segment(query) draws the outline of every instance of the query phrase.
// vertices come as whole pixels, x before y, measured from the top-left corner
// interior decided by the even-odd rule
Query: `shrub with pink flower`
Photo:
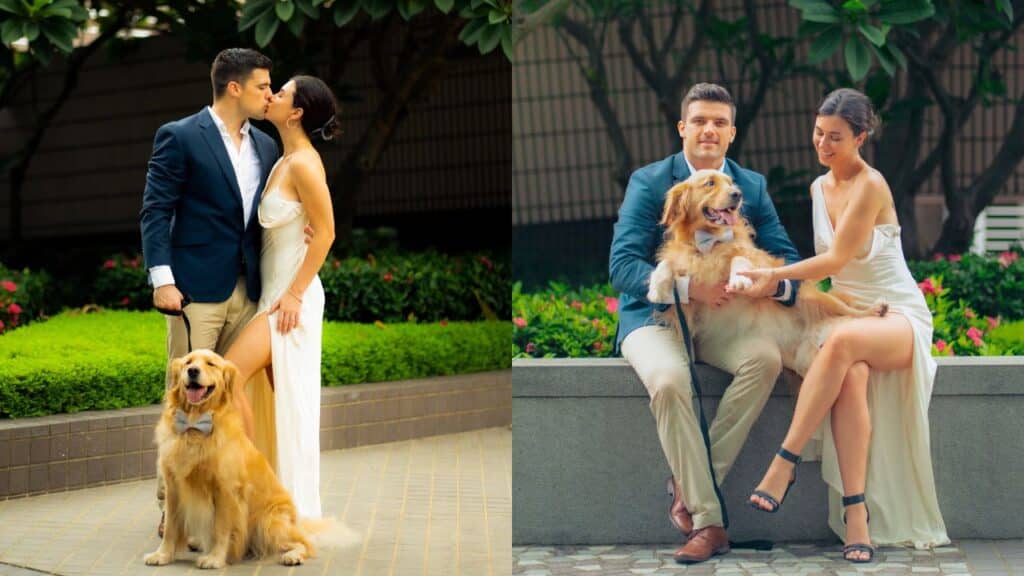
[[[617,320],[618,300],[609,286],[573,289],[558,283],[550,283],[548,290],[529,294],[522,293],[522,284],[516,283],[513,287],[512,301],[513,315],[513,357],[608,357],[614,353],[614,337]]]
[[[50,276],[45,272],[35,272],[26,268],[20,271],[10,270],[0,263],[0,334],[30,323],[44,317],[44,306],[50,286]]]
[[[972,308],[968,306],[961,300],[953,301],[950,295],[950,289],[943,286],[942,277],[929,277],[919,284],[932,315],[934,328],[932,354],[938,356],[1000,354],[999,350],[995,349],[985,342],[984,337],[987,332],[998,326],[999,320],[991,317],[979,318]]]

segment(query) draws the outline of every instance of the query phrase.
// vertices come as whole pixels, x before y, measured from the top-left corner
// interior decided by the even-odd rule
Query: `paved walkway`
[[[504,427],[322,453],[321,492],[325,516],[334,516],[359,535],[348,547],[320,550],[319,556],[300,567],[283,567],[268,559],[261,562],[249,560],[221,571],[202,571],[193,567],[197,554],[187,552],[170,566],[146,567],[141,558],[159,546],[155,529],[160,517],[155,501],[155,480],[146,480],[0,502],[0,575],[28,576],[40,573],[70,575],[154,574],[165,576],[186,574],[273,575],[428,575],[503,576],[511,571],[511,432]]]
[[[513,574],[527,576],[547,576],[599,574],[603,576],[614,576],[698,574],[739,576],[744,575],[851,575],[871,574],[1000,575],[1024,574],[1024,540],[1006,540],[990,541],[966,540],[955,542],[953,546],[924,551],[896,548],[883,548],[878,552],[875,563],[855,565],[842,559],[839,544],[788,544],[767,552],[736,550],[701,564],[688,566],[676,564],[671,557],[675,548],[650,546],[521,547],[513,548]]]

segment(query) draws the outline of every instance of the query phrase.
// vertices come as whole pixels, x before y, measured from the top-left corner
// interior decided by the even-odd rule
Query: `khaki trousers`
[[[622,354],[637,373],[649,393],[651,410],[655,418],[659,438],[671,471],[681,486],[683,499],[693,519],[694,529],[723,524],[722,511],[715,492],[705,447],[693,401],[693,391],[686,352],[679,331],[669,327],[657,325],[642,327],[630,333],[621,344]],[[720,403],[715,418],[710,425],[711,457],[716,479],[721,483],[731,468],[751,429],[767,401],[782,368],[780,351],[774,342],[752,338],[718,342],[711,338],[695,342],[697,359],[735,375]]]
[[[247,297],[245,277],[239,277],[235,288],[227,300],[217,303],[193,303],[184,308],[191,327],[191,339],[192,349],[210,349],[222,355],[226,353],[232,344],[255,314],[258,305]],[[274,460],[272,400],[269,383],[263,371],[259,371],[247,384],[246,388],[257,424],[256,446],[264,452],[273,467]],[[188,338],[184,322],[180,316],[167,316],[167,340],[168,362],[166,373],[166,388],[170,387],[173,380],[169,365],[173,359],[185,356],[188,352]],[[158,468],[158,501],[162,510],[164,497],[164,484],[162,476]]]

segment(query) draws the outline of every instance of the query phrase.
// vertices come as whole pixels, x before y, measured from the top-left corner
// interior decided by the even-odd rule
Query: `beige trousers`
[[[636,372],[648,391],[659,438],[671,471],[681,486],[683,499],[692,516],[695,530],[712,525],[723,526],[722,511],[715,492],[705,447],[693,401],[693,391],[686,352],[678,330],[658,325],[642,327],[630,333],[621,344],[622,354]],[[782,369],[781,354],[774,342],[755,338],[717,342],[711,337],[695,343],[697,359],[735,375],[720,403],[715,418],[710,425],[711,456],[715,477],[720,484],[730,470],[752,427],[767,401]]]

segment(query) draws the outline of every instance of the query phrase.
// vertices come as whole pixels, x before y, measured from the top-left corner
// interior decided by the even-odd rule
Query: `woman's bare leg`
[[[865,362],[857,362],[849,369],[841,391],[831,411],[831,424],[842,482],[844,497],[863,493],[865,489],[866,472],[871,431],[870,415],[867,402],[867,388],[870,369]],[[858,504],[846,508],[847,520],[846,544],[862,543],[870,544],[865,504]],[[851,551],[846,558],[868,560],[868,554],[862,551]]]
[[[852,366],[859,362],[866,363],[871,370],[888,371],[907,368],[911,365],[913,349],[913,333],[908,320],[899,313],[880,318],[857,318],[842,324],[833,331],[814,359],[803,382],[790,428],[782,444],[783,448],[795,454],[800,454],[807,442],[838,398]],[[781,498],[792,475],[793,464],[775,457],[757,489]],[[767,510],[771,505],[764,499],[753,494],[749,501]],[[866,449],[868,438],[863,439]]]
[[[254,442],[255,428],[253,413],[244,389],[245,385],[257,371],[269,365],[271,358],[269,326],[266,313],[263,313],[253,319],[236,339],[224,357],[235,364],[239,371],[233,387],[233,398],[236,407],[242,415],[246,433],[250,440]]]

